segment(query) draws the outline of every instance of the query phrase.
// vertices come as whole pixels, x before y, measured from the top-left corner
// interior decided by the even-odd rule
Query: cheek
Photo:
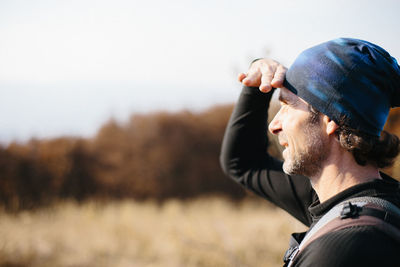
[[[304,130],[304,123],[303,125],[297,116],[297,118],[293,116],[288,116],[282,124],[282,133],[284,137],[288,143],[290,152],[301,151],[304,147],[308,137]]]
[[[303,149],[303,141],[301,137],[298,132],[295,132],[294,134],[287,136],[289,146],[288,148],[291,154],[304,150]]]

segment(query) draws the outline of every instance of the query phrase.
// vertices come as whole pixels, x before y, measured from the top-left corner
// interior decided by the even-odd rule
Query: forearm
[[[233,112],[227,128],[225,134],[220,157],[221,165],[225,173],[239,182],[245,185],[246,181],[243,181],[243,174],[248,170],[257,168],[261,168],[261,163],[265,163],[268,156],[266,152],[268,144],[267,133],[267,120],[269,103],[271,99],[273,91],[273,87],[278,88],[283,85],[286,68],[278,62],[270,59],[258,59],[252,62],[247,73],[240,73],[238,79],[244,86],[242,92]]]
[[[272,95],[272,91],[268,93],[261,93],[258,88],[245,86],[233,111],[224,136],[220,159],[222,168],[227,175],[238,181],[247,170],[257,168],[264,159],[268,156],[266,152],[268,144],[267,131],[267,120],[269,103]]]

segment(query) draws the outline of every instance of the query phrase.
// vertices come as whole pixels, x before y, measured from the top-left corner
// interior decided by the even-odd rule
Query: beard
[[[288,153],[287,157],[283,164],[283,171],[289,175],[293,175],[295,174],[310,177],[316,176],[321,172],[323,163],[326,159],[329,153],[327,149],[327,141],[322,134],[319,127],[315,127],[320,123],[318,122],[313,122],[310,120],[307,124],[302,133],[306,138],[305,144],[303,149],[295,153],[289,154],[289,148],[286,148]]]

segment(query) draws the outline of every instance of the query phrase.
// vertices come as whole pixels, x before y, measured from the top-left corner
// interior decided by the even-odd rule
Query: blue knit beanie
[[[287,71],[284,86],[321,112],[336,122],[340,122],[343,116],[347,117],[347,125],[352,128],[374,136],[380,136],[389,113],[390,108],[400,106],[400,68],[395,58],[391,57],[389,53],[377,45],[362,40],[346,38],[340,38],[323,43],[308,49],[301,53],[292,65]]]

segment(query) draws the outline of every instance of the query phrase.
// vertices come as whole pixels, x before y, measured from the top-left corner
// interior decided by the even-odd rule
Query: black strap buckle
[[[299,250],[299,247],[297,246],[293,246],[295,247],[289,247],[285,253],[284,257],[283,259],[285,263],[287,263],[294,258],[297,254]]]
[[[360,209],[361,208],[356,205],[354,205],[350,202],[346,202],[343,206],[340,216],[341,219],[351,218],[358,217]]]

